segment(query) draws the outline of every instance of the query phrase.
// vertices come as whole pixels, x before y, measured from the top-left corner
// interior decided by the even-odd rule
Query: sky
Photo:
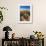
[[[20,10],[30,10],[30,6],[20,6]]]

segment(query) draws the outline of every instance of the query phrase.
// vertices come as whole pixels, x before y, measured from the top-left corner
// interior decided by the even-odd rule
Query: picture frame
[[[24,3],[18,5],[18,16],[17,20],[18,18],[18,23],[20,23],[27,24],[25,23],[29,24],[27,23],[32,23],[32,19],[33,21],[32,16],[33,16],[32,13],[32,3],[28,3],[28,4],[25,3],[23,4]]]

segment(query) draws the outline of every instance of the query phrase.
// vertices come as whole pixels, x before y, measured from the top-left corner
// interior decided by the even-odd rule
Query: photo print
[[[20,6],[20,21],[30,21],[30,6]]]

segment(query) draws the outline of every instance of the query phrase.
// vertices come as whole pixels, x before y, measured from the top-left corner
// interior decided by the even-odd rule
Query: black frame
[[[35,42],[40,40],[42,40],[42,46],[44,46],[44,38],[43,39],[2,39],[2,46],[4,46],[4,43],[5,41],[11,41],[12,42],[12,41],[16,41],[17,44],[17,41],[21,41],[22,44],[21,44],[22,46],[32,46],[30,45],[31,41],[35,41]],[[24,45],[24,42],[23,41],[26,41],[26,45]],[[29,45],[27,45],[27,40]],[[20,43],[20,42],[19,42]],[[20,46],[20,45],[19,46]]]

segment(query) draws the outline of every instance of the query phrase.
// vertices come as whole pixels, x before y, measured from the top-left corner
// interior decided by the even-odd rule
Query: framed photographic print
[[[32,23],[32,3],[28,4],[19,4],[19,8],[18,6],[19,9],[18,14],[19,12],[18,17],[18,22],[21,23]]]

